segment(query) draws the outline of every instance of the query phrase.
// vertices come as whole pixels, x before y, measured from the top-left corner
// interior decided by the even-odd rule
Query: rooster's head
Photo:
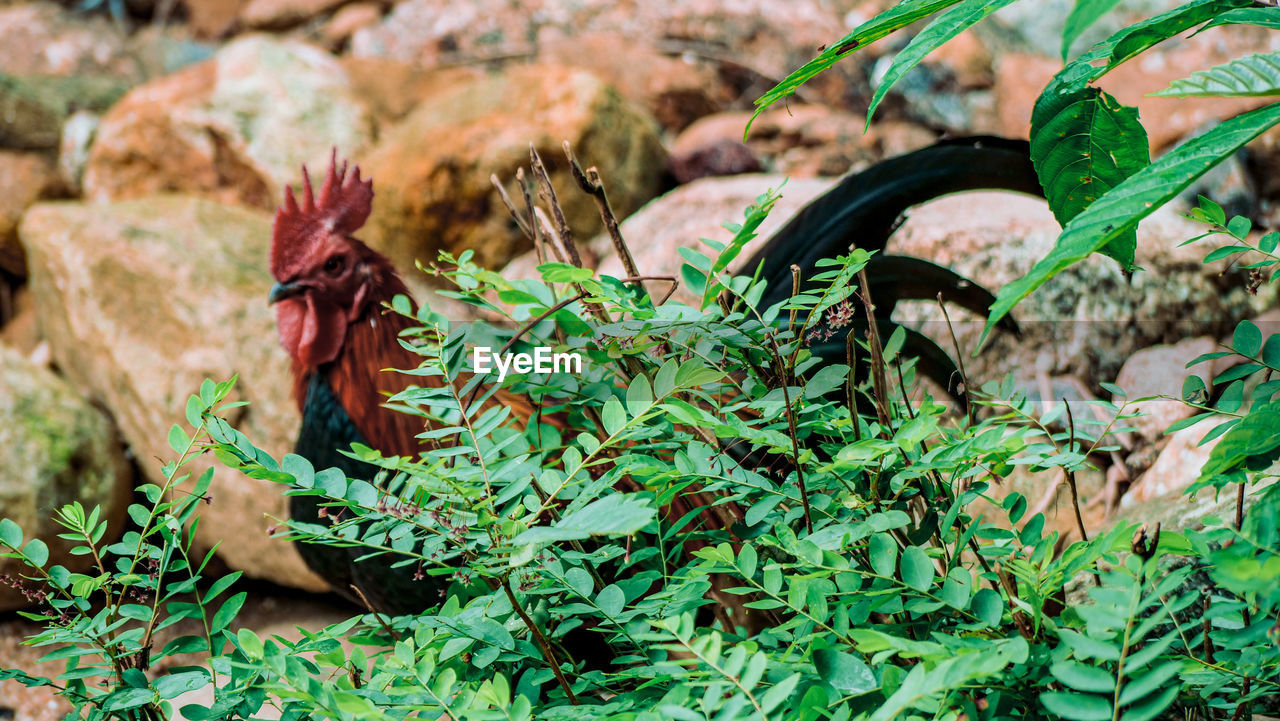
[[[339,168],[335,149],[325,180],[318,194],[314,194],[307,168],[302,169],[303,187],[301,203],[287,187],[283,205],[277,209],[274,220],[269,266],[276,282],[270,293],[270,302],[275,304],[281,342],[297,364],[311,368],[333,361],[341,351],[348,326],[359,318],[371,301],[371,293],[383,274],[391,270],[386,258],[351,236],[369,217],[373,195],[372,180],[361,180],[358,166],[348,174],[345,160]]]

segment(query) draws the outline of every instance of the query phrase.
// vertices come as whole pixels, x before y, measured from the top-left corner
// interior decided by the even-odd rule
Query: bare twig
[[[626,273],[633,278],[639,278],[641,273],[628,246],[620,233],[618,220],[612,209],[598,171],[594,166],[584,171],[574,155],[570,143],[566,139],[563,146],[573,177],[582,190],[593,197],[607,232]]]
[[[940,291],[937,296],[937,302],[943,314],[950,336],[957,361],[957,367],[961,377],[960,381],[962,385],[965,398],[966,423],[972,424],[973,419],[972,404],[969,399],[969,383],[963,361],[964,354],[962,352],[943,299],[943,295]]]
[[[510,586],[509,580],[504,577],[501,581],[501,585],[513,607],[533,636],[535,641],[552,670],[557,680],[573,705],[578,705],[579,701],[573,691],[571,685],[560,666],[560,662],[551,645],[538,626],[527,613],[519,602]]]

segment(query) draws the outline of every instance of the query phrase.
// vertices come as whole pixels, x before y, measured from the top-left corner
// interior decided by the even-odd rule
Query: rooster
[[[373,196],[372,181],[361,179],[358,168],[337,167],[336,151],[317,197],[304,166],[301,203],[290,188],[274,217],[269,267],[276,281],[268,300],[275,305],[280,342],[292,360],[293,394],[303,418],[295,450],[319,469],[334,467],[353,478],[371,477],[371,467],[340,452],[359,442],[390,455],[416,456],[421,423],[413,417],[382,408],[386,395],[405,389],[410,376],[381,371],[388,368],[414,368],[421,359],[399,343],[398,335],[412,323],[406,316],[383,312],[383,304],[409,291],[388,259],[351,235],[369,218]],[[356,550],[302,543],[297,547],[305,562],[342,595],[357,603],[369,603],[381,610],[415,612],[423,609],[421,584],[413,584],[398,570],[375,558],[356,563]],[[290,515],[296,522],[319,523],[325,514],[316,495],[296,495],[290,498]]]
[[[403,315],[383,312],[383,305],[409,291],[387,258],[352,236],[371,214],[372,180],[361,179],[359,169],[337,164],[336,150],[318,195],[304,167],[301,203],[290,188],[275,215],[269,265],[276,282],[268,298],[276,307],[280,341],[292,360],[293,392],[303,418],[295,451],[318,468],[336,467],[351,478],[369,478],[375,469],[340,452],[359,442],[388,455],[417,456],[421,419],[383,407],[387,394],[406,389],[412,377],[382,370],[416,368],[420,358],[400,344],[398,337],[413,322]],[[802,210],[761,248],[747,269],[760,268],[769,285],[764,305],[781,300],[790,292],[791,265],[799,265],[804,277],[812,276],[817,260],[846,252],[851,245],[882,252],[903,211],[913,205],[960,189],[995,188],[1040,193],[1024,142],[979,138],[948,142],[895,158],[846,179]],[[351,601],[394,613],[417,613],[436,603],[439,587],[410,578],[413,574],[378,558],[355,561],[362,551],[303,543],[298,549],[308,565]],[[875,254],[867,268],[872,294],[884,319],[878,323],[886,335],[894,327],[888,317],[899,299],[933,299],[938,294],[984,315],[993,299],[989,292],[946,269],[919,259]],[[922,356],[921,370],[946,384],[954,376],[952,360],[925,336],[909,332],[904,352]],[[318,524],[325,514],[315,495],[293,495],[289,510],[294,521]],[[522,400],[499,395],[517,417],[529,418],[533,410]],[[813,348],[821,355],[843,363],[843,342],[838,349]]]

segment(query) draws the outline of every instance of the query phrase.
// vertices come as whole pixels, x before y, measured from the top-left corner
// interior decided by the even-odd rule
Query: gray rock
[[[50,547],[49,565],[60,564],[74,571],[88,570],[88,556],[70,556],[72,544],[56,536],[67,531],[53,520],[54,511],[69,503],[79,502],[87,509],[100,505],[103,519],[110,521],[113,533],[118,533],[131,489],[132,473],[111,420],[77,393],[71,385],[7,347],[0,345],[0,518],[8,518],[21,526],[27,539],[40,538]],[[0,611],[29,606],[29,601],[8,585],[0,584]],[[20,563],[10,559],[0,559],[0,574],[16,575],[26,571]]]

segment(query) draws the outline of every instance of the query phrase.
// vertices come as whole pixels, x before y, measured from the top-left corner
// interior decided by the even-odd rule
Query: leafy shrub
[[[1273,479],[1280,438],[1274,372],[1280,339],[1242,323],[1228,352],[1249,358],[1242,370],[1187,385],[1187,401],[1228,417],[1200,483],[1238,492],[1237,518],[1184,534],[1126,525],[1066,542],[1017,493],[997,494],[994,487],[1015,465],[1060,470],[1075,499],[1075,475],[1129,418],[1126,405],[1099,402],[1107,419],[1037,416],[1010,384],[986,386],[972,398],[988,410],[976,420],[951,418],[940,403],[913,395],[913,360],[900,356],[901,338],[847,335],[849,364],[819,366],[803,347],[809,333],[842,331],[874,301],[857,294],[867,254],[856,250],[823,266],[824,289],[760,308],[761,283],[724,273],[778,197],[768,192],[749,208],[731,243],[687,252],[680,280],[702,298],[697,307],[655,302],[644,290],[676,279],[613,279],[564,263],[544,263],[541,281],[508,281],[461,256],[444,258],[434,271],[455,283],[457,298],[507,316],[511,324],[454,324],[424,308],[406,341],[424,357],[415,374],[440,380],[440,388],[405,390],[390,404],[425,418],[424,449],[419,458],[385,458],[365,447],[351,452],[382,470],[370,479],[351,479],[292,455],[273,459],[222,418],[230,383],[205,385],[186,408],[192,434],[175,426],[168,486],[143,488],[150,504],[130,507],[138,529],[104,548],[97,512],[63,511],[69,533],[97,562],[98,576],[68,574],[10,523],[0,524],[0,545],[29,567],[22,583],[47,606],[31,616],[47,625],[31,642],[55,646],[68,671],[52,679],[10,668],[0,676],[57,688],[84,718],[161,718],[182,690],[213,683],[214,704],[182,708],[187,719],[250,718],[273,709],[285,718],[896,719],[1065,719],[1242,718],[1254,707],[1275,707],[1280,683],[1277,612],[1280,607],[1280,486],[1260,484],[1246,513],[1246,484]],[[1046,184],[1050,204],[1067,227],[1058,247],[1028,278],[1009,286],[992,321],[1064,266],[1098,249],[1130,266],[1135,223],[1196,175],[1276,120],[1276,104],[1245,114],[1151,164],[1135,117],[1088,83],[1163,39],[1200,24],[1276,23],[1273,10],[1242,1],[1199,0],[1121,32],[1066,66],[1038,102],[1032,142],[1042,176],[1098,155],[1115,161],[1091,165],[1087,181],[1111,192],[1081,202],[1064,186]],[[235,575],[204,585],[188,549],[207,475],[188,496],[174,490],[195,450],[327,504],[329,525],[286,523],[281,536],[393,557],[407,576],[445,590],[440,605],[403,618],[370,612],[293,641],[227,630],[245,595],[214,604]],[[770,103],[854,49],[950,6],[897,57],[885,87],[929,50],[1009,1],[906,0],[856,30],[761,100]],[[511,350],[546,345],[588,357],[583,373],[553,379],[517,372],[499,386],[465,373],[468,347],[501,344]],[[205,634],[176,640],[152,657],[152,631],[186,617],[200,620]],[[207,665],[148,677],[151,661],[183,650],[207,654]],[[1197,216],[1244,244],[1248,231],[1205,204]],[[495,398],[499,391],[529,398],[538,413],[517,419]],[[1066,33],[1075,34],[1108,3],[1082,3]],[[1205,78],[1175,86],[1177,92],[1205,92]],[[978,499],[989,499],[994,516],[974,515]],[[523,227],[542,238],[531,208]],[[1274,262],[1274,235],[1258,243]],[[1060,132],[1082,141],[1052,143]]]

